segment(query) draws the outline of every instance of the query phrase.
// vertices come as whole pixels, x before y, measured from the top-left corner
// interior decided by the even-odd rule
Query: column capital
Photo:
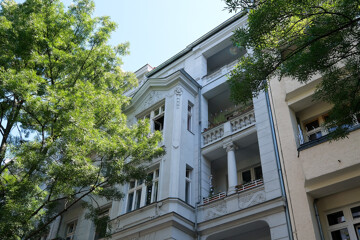
[[[229,143],[225,143],[223,146],[224,149],[226,149],[226,152],[233,151],[234,151],[238,148],[237,147],[233,142],[227,142]]]

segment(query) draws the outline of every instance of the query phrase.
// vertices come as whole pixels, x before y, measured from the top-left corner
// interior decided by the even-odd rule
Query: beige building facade
[[[314,101],[313,98],[316,85],[322,80],[319,75],[305,85],[288,78],[280,81],[273,79],[270,83],[269,99],[271,103],[280,155],[287,193],[294,239],[308,240],[312,239],[341,240],[360,240],[360,141],[359,116],[354,116],[354,125],[348,138],[337,141],[330,141],[326,136],[331,129],[326,129],[321,125],[326,118],[328,113],[332,106],[328,104]]]

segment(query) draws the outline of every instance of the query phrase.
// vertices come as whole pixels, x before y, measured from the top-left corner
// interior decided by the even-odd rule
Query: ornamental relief
[[[227,208],[226,203],[225,201],[221,201],[221,203],[216,205],[212,205],[210,209],[208,209],[205,213],[205,220],[208,220],[217,217],[221,216],[227,213]]]
[[[204,220],[207,220],[222,216],[228,213],[228,208],[227,204],[228,202],[229,206],[235,206],[235,210],[231,207],[231,212],[247,208],[254,205],[261,203],[265,201],[265,192],[263,188],[260,188],[260,189],[246,193],[240,193],[237,198],[228,199],[224,201],[225,200],[220,200],[220,204],[208,206],[208,209],[205,209],[204,214]],[[236,203],[232,201],[238,201],[238,204],[230,204],[232,203]]]
[[[263,189],[258,189],[260,190],[250,192],[245,194],[239,194],[238,201],[238,205],[239,209],[243,209],[263,202],[266,200],[265,197],[265,193]]]
[[[152,106],[158,102],[166,97],[166,96],[165,92],[161,91],[152,91],[147,95],[149,96],[145,97],[145,101],[136,109],[136,115],[142,112],[148,108]]]

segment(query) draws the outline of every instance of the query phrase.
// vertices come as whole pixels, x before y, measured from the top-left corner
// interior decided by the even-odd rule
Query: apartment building
[[[246,15],[239,13],[189,45],[183,50],[156,68],[146,65],[136,72],[140,85],[126,94],[132,97],[131,105],[125,110],[128,117],[129,125],[136,124],[137,120],[147,118],[153,131],[161,131],[163,136],[162,146],[166,149],[166,154],[148,164],[148,181],[134,179],[120,188],[126,196],[120,201],[109,202],[103,201],[98,204],[102,215],[111,217],[106,230],[111,232],[112,239],[205,239],[209,240],[224,239],[257,239],[261,240],[291,239],[291,228],[288,219],[284,184],[282,179],[279,154],[277,150],[268,96],[264,92],[247,105],[236,105],[229,100],[230,91],[227,82],[227,75],[235,65],[238,57],[249,53],[244,49],[234,47],[230,39],[235,29],[246,24]],[[89,220],[85,219],[85,212],[80,205],[57,219],[51,227],[48,239],[58,238],[95,240],[102,238],[106,229],[97,227]]]
[[[329,141],[326,135],[333,129],[325,129],[322,125],[332,105],[313,100],[314,90],[321,80],[321,76],[315,76],[309,83],[303,84],[289,78],[271,81],[270,97],[274,114],[276,133],[281,151],[280,156],[283,168],[283,173],[286,177],[286,186],[289,205],[291,209],[291,221],[293,225],[294,239],[305,240],[313,239],[340,240],[360,240],[360,145],[359,116],[354,116],[354,124],[348,138],[337,141]]]

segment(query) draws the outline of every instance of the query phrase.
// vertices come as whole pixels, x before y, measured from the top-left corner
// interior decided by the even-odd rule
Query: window
[[[159,169],[156,169],[156,170],[148,174],[147,180],[146,193],[146,200],[145,204],[147,205],[153,202],[156,202],[158,197],[158,187],[159,173]]]
[[[312,119],[313,120],[303,122],[303,125],[306,133],[303,140],[301,140],[302,136],[299,136],[300,140],[300,143],[303,144],[305,139],[306,142],[307,141],[312,141],[318,139],[323,136],[327,135],[328,133],[332,132],[337,128],[335,127],[329,128],[325,128],[323,125],[328,118],[328,114],[318,115],[317,117]],[[358,115],[354,115],[353,120],[353,124],[355,125],[360,124],[358,120],[359,116]],[[301,129],[298,130],[301,132]]]
[[[107,226],[107,222],[109,218],[109,212],[110,208],[105,208],[99,212],[98,218],[98,222],[96,224],[95,236],[94,240],[99,240],[97,239],[103,238],[106,236]]]
[[[340,212],[331,213],[333,214],[328,214],[327,217],[329,225],[330,226],[344,222],[345,222],[345,220],[344,215],[342,211],[338,211]]]
[[[238,173],[238,180],[239,184],[244,184],[249,183],[253,181],[258,180],[263,178],[262,170],[261,166],[257,166],[249,169],[244,170]]]
[[[347,228],[342,228],[344,229],[341,229],[331,232],[332,239],[335,240],[350,240],[350,236],[348,231]]]
[[[129,184],[128,200],[127,205],[127,212],[138,209],[140,207],[140,203],[142,191],[143,186],[142,185],[142,181],[138,180],[134,181],[131,181]]]
[[[191,203],[191,173],[192,171],[189,166],[186,167],[185,182],[185,202],[189,204]]]
[[[149,119],[150,123],[151,131],[163,131],[164,127],[165,119],[164,111],[165,113],[165,104],[164,104],[159,107],[157,107],[142,117],[144,119]]]
[[[193,115],[193,104],[189,102],[188,103],[187,119],[187,130],[191,132],[192,132],[192,126],[193,128],[192,124],[193,125],[192,123],[193,119],[192,121]]]
[[[331,240],[350,240],[356,239],[360,240],[360,206],[358,203],[357,205],[344,207],[341,209],[326,215],[328,224],[328,230]]]
[[[66,240],[74,240],[75,233],[77,224],[77,220],[76,220],[74,221],[73,221],[67,224],[66,231]]]
[[[351,208],[352,217],[355,219],[358,218],[360,218],[360,206],[356,206],[358,207]]]
[[[157,201],[158,199],[158,188],[159,174],[159,170],[158,168],[148,173],[146,181],[142,180],[136,180],[132,181],[129,183],[129,187],[126,212],[128,212],[132,211],[149,204]]]

